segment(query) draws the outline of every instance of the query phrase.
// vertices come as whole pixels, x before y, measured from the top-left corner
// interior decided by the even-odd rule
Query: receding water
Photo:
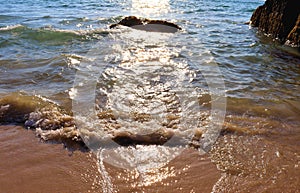
[[[47,186],[47,181],[59,176],[66,179],[71,176],[70,184],[77,184],[81,180],[79,191],[104,192],[166,192],[170,190],[185,192],[297,192],[299,187],[300,95],[300,57],[299,50],[280,45],[246,24],[255,8],[265,2],[260,0],[172,1],[165,0],[141,1],[104,0],[92,1],[1,1],[0,22],[0,102],[1,148],[8,151],[1,151],[0,158],[4,164],[0,168],[8,177],[0,181],[1,190],[5,192],[33,192],[37,190],[27,184],[36,182],[34,173],[61,166],[61,159],[55,159],[50,163],[45,157],[53,157],[55,144],[42,145],[31,136],[35,134],[45,141],[56,143],[63,142],[69,150],[81,150],[81,154],[67,158],[61,153],[65,168],[54,174],[44,173],[50,177],[39,181],[38,191],[44,192],[63,191],[75,191],[71,185],[64,188],[65,181],[56,183],[60,190]],[[147,32],[126,27],[109,29],[109,25],[119,22],[123,17],[131,15],[171,21],[183,28],[175,33]],[[25,159],[17,159],[9,156],[23,147],[26,152],[37,152],[41,148],[42,154],[20,153]],[[20,185],[20,190],[12,186],[14,179],[22,180],[26,176],[34,176],[26,179],[26,185]],[[18,171],[9,175],[6,162],[18,164]],[[25,129],[6,125],[20,125],[34,130],[29,133]],[[96,154],[90,155],[81,140]],[[27,160],[38,164],[33,167]],[[78,165],[73,163],[78,159]]]

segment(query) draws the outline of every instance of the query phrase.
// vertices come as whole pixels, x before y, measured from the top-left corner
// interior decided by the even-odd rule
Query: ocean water
[[[31,170],[21,170],[30,167],[26,160],[18,162],[9,156],[9,152],[18,152],[14,143],[29,140],[27,129],[41,141],[30,143],[24,142],[24,151],[36,150],[42,142],[63,143],[71,151],[80,151],[85,158],[87,148],[96,153],[91,156],[98,167],[89,168],[82,178],[74,165],[74,160],[63,159],[73,166],[61,171],[63,177],[78,177],[86,183],[84,187],[93,192],[165,192],[170,188],[184,192],[299,192],[300,88],[300,50],[281,45],[247,24],[255,8],[263,4],[263,0],[216,0],[212,1],[198,0],[162,0],[142,1],[102,0],[44,1],[40,0],[22,1],[0,1],[0,102],[1,148],[10,147],[9,151],[0,153],[0,162],[19,163],[20,172],[9,176],[7,181],[27,175],[32,176],[32,172],[48,169],[42,164]],[[180,26],[182,30],[172,33],[147,32],[122,26],[111,30],[110,25],[118,22],[126,16],[131,16],[170,21]],[[29,159],[41,163],[42,156],[51,157],[54,153],[43,148],[43,154],[38,156],[27,155]],[[45,192],[52,192],[44,180],[37,188]],[[27,179],[24,192],[37,191],[28,185],[33,180]],[[62,191],[75,191],[62,186],[65,182],[56,182]],[[21,191],[6,185],[3,192]],[[59,160],[48,163],[54,168],[59,165]],[[88,167],[84,162],[77,165],[80,169]],[[18,125],[22,127],[12,127],[7,125]]]

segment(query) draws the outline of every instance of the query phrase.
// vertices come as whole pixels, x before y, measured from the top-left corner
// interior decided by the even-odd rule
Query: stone
[[[288,44],[290,45],[299,47],[300,45],[299,21],[300,15],[300,0],[266,0],[265,4],[257,8],[254,12],[251,18],[250,23],[253,27],[258,27],[258,29],[266,34],[271,37],[278,40],[279,42]]]
[[[300,16],[299,14],[296,25],[294,27],[289,34],[287,38],[287,43],[291,45],[293,45],[299,47],[300,47]]]
[[[157,32],[170,33],[174,33],[182,29],[181,28],[181,27],[173,23],[167,21],[161,20],[153,20],[142,18],[138,18],[134,16],[130,16],[123,18],[119,23],[110,25],[110,28],[114,28],[120,25],[121,25],[129,27],[140,30],[146,31]]]

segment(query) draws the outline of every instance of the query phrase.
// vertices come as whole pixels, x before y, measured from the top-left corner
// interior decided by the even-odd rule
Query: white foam
[[[18,28],[25,27],[22,25],[18,24],[16,25],[12,25],[0,28],[0,31],[7,31],[12,30]]]

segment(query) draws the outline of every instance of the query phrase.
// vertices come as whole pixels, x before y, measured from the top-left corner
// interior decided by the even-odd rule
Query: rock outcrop
[[[175,33],[176,32],[179,30],[181,30],[181,27],[173,23],[167,21],[159,20],[151,20],[143,18],[138,18],[134,16],[130,16],[123,18],[119,23],[110,25],[110,28],[114,28],[118,26],[119,25],[121,25],[129,27],[140,30],[155,32]]]
[[[260,30],[283,43],[294,46],[299,47],[300,45],[300,0],[266,0],[265,4],[257,8],[253,14],[250,21],[251,25],[258,28]]]
[[[287,43],[297,45],[299,48],[300,46],[300,14],[299,14],[296,24],[292,30],[290,32],[287,38]]]

